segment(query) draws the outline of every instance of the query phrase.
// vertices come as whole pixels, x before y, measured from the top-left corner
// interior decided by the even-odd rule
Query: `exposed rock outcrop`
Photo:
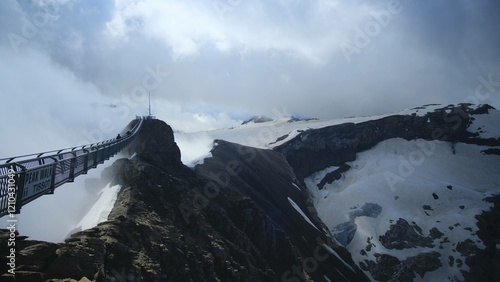
[[[425,274],[441,266],[440,253],[427,252],[401,260],[393,255],[374,253],[373,235],[366,240],[368,244],[362,255],[368,258],[357,267],[347,250],[330,239],[329,232],[317,215],[303,181],[305,177],[331,166],[339,166],[337,170],[327,173],[319,184],[320,188],[339,179],[351,167],[345,163],[355,159],[357,153],[371,148],[381,141],[390,138],[441,140],[496,146],[500,145],[498,139],[481,139],[466,130],[472,115],[488,112],[488,105],[474,109],[464,105],[450,106],[422,116],[392,116],[356,124],[344,124],[306,131],[273,150],[256,149],[216,139],[211,157],[192,170],[183,165],[170,127],[160,120],[146,120],[138,136],[127,149],[134,158],[117,160],[105,173],[107,179],[122,186],[114,207],[106,221],[93,228],[73,234],[64,242],[59,244],[29,240],[22,236],[17,236],[16,281],[63,281],[67,279],[99,281],[326,281],[368,281],[363,269],[380,281],[410,281],[418,276],[425,279]],[[493,281],[499,274],[499,204],[498,196],[489,200],[495,203],[494,208],[478,217],[479,236],[486,246],[485,250],[478,249],[473,241],[465,240],[456,245],[457,257],[446,257],[447,265],[470,265],[470,272],[463,275],[467,281]],[[445,234],[434,227],[426,237],[416,224],[401,218],[378,240],[389,251],[418,247],[433,247]],[[349,212],[347,220],[332,230],[336,239],[346,245],[351,241],[357,228],[355,221],[358,217],[379,217],[383,208],[376,203],[367,203]],[[7,253],[8,230],[0,230],[0,252]],[[6,273],[7,262],[5,257],[0,257],[0,271]],[[423,211],[431,213],[437,209],[435,204],[422,206]],[[497,154],[498,148],[484,150],[484,154]],[[3,274],[1,281],[14,280],[11,276]],[[446,196],[433,194],[436,203]],[[251,122],[267,122],[264,117]]]
[[[470,122],[470,114],[478,114],[487,112],[491,107],[487,104],[476,109],[470,108],[468,104],[461,104],[457,106],[450,106],[428,113],[423,116],[411,115],[395,115],[356,124],[352,123],[341,124],[318,129],[313,129],[303,132],[291,140],[275,148],[275,150],[284,154],[288,162],[293,168],[298,178],[302,180],[313,173],[331,166],[342,166],[347,162],[355,160],[356,153],[367,150],[384,140],[392,138],[402,138],[408,140],[419,138],[427,140],[435,140],[458,141],[469,143],[486,143],[494,145],[500,145],[500,141],[495,139],[487,141],[466,130]]]
[[[131,150],[137,155],[131,160],[122,158],[113,164],[115,175],[114,183],[123,185],[114,207],[106,221],[93,228],[74,234],[63,243],[57,244],[18,239],[19,252],[16,263],[16,281],[36,281],[57,280],[69,278],[79,280],[83,277],[96,281],[277,281],[285,271],[300,263],[297,250],[289,239],[287,234],[253,201],[230,189],[220,190],[219,201],[201,202],[199,196],[208,182],[199,178],[181,164],[179,150],[174,142],[171,127],[158,120],[147,120]],[[6,246],[6,233],[2,232],[0,246]],[[6,273],[5,264],[2,257],[1,273]],[[4,274],[1,281],[8,281],[13,277]]]
[[[249,119],[242,122],[242,126],[243,125],[250,123],[263,123],[273,121],[273,119],[266,116],[253,116],[253,117]]]
[[[131,154],[135,153],[138,158],[151,165],[162,168],[163,170],[175,168],[185,168],[181,161],[181,155],[180,150],[175,142],[172,128],[162,121],[154,119],[150,119],[145,121],[140,132],[133,142],[129,145],[127,149]]]
[[[412,257],[407,258],[406,260],[402,261],[395,257],[387,254],[375,254],[376,258],[376,261],[365,260],[365,263],[361,263],[361,267],[371,273],[373,278],[378,281],[412,281],[416,277],[415,273],[419,275],[420,278],[424,278],[426,272],[433,271],[441,267],[440,257],[441,255],[437,252],[431,252],[427,253],[422,253]]]
[[[286,231],[292,242],[306,262],[311,261],[309,265],[302,262],[293,268],[282,273],[281,278],[285,281],[297,281],[301,276],[297,274],[295,269],[302,269],[309,274],[314,281],[323,281],[325,276],[332,281],[363,281],[368,280],[360,269],[356,266],[347,250],[333,242],[325,235],[323,223],[317,216],[305,187],[301,187],[292,169],[281,154],[270,150],[262,150],[220,140],[215,140],[216,145],[211,152],[214,157],[206,159],[202,165],[196,166],[195,171],[197,175],[210,181],[221,190],[237,191],[250,198],[281,228]],[[214,202],[226,201],[219,196],[215,196]],[[337,254],[329,254],[331,249]]]
[[[423,237],[421,228],[415,224],[410,224],[404,219],[400,218],[395,224],[391,225],[389,230],[385,234],[380,236],[379,239],[383,246],[388,249],[398,249],[398,250],[410,248],[423,247],[434,247],[432,237]]]
[[[497,281],[500,276],[500,251],[499,247],[500,241],[500,194],[489,198],[485,199],[495,205],[488,211],[486,211],[477,216],[479,230],[477,232],[478,237],[482,240],[486,247],[485,249],[479,249],[469,242],[461,242],[460,246],[457,245],[457,251],[466,257],[465,262],[470,268],[469,272],[464,274],[465,280],[477,282],[482,281]]]

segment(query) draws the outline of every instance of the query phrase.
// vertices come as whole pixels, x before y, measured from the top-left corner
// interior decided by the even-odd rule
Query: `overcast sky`
[[[326,119],[347,116],[380,114],[429,103],[457,103],[468,101],[500,105],[500,2],[496,0],[472,1],[468,0],[396,1],[353,0],[349,1],[327,0],[194,0],[178,1],[156,0],[56,0],[22,1],[0,1],[0,50],[1,112],[4,120],[0,124],[0,157],[51,149],[112,137],[135,116],[147,114],[147,92],[151,92],[153,113],[173,126],[175,130],[192,131],[236,125],[253,114],[273,116],[276,111]]]
[[[381,114],[430,103],[488,103],[500,108],[500,2],[496,0],[423,0],[419,1],[333,0],[93,0],[53,0],[25,1],[1,0],[0,5],[0,113],[0,158],[61,148],[113,138],[136,115],[147,115],[147,92],[151,92],[153,113],[180,131],[192,132],[232,126],[253,115],[275,116],[289,114],[326,119],[350,116]],[[51,196],[45,196],[24,208],[20,218],[21,233],[35,239],[60,240],[94,194],[83,184],[98,176],[101,168],[60,188]],[[205,140],[181,140],[185,148],[199,148]]]

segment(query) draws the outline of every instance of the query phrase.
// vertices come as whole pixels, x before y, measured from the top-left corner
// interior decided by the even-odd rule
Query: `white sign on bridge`
[[[51,165],[49,166],[45,166],[38,169],[26,172],[24,183],[24,188],[22,196],[23,200],[38,194],[45,193],[52,185],[52,176],[53,166]]]

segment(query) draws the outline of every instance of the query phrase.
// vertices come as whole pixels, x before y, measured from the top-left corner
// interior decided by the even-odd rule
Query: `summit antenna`
[[[151,97],[150,92],[148,92],[149,94],[149,108],[148,106],[149,117],[153,116],[151,114],[151,105],[150,100],[151,102]]]

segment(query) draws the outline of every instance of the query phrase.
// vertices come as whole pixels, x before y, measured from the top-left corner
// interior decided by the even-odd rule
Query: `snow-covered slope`
[[[117,197],[117,195],[121,188],[120,185],[110,186],[109,182],[98,194],[99,197],[86,214],[73,228],[69,231],[68,236],[75,232],[85,230],[93,227],[102,222],[106,221],[113,207]]]
[[[253,261],[274,259],[278,262],[290,258],[275,274],[288,281],[304,280],[306,272],[316,281],[364,281],[369,279],[381,281],[458,281],[479,274],[476,282],[498,277],[500,272],[495,270],[500,258],[500,228],[498,218],[500,211],[500,149],[499,112],[487,106],[477,107],[462,104],[457,106],[428,105],[382,116],[338,119],[330,121],[308,120],[292,120],[282,117],[272,121],[250,122],[235,128],[187,134],[177,132],[176,141],[181,146],[184,163],[193,165],[192,173],[182,166],[178,149],[173,140],[171,128],[159,120],[149,120],[142,140],[130,149],[134,161],[120,160],[113,166],[120,175],[143,175],[128,186],[127,182],[121,183],[126,191],[118,194],[118,209],[113,210],[113,225],[137,235],[119,237],[115,242],[120,245],[125,237],[130,246],[147,246],[144,256],[169,258],[160,253],[171,248],[157,249],[164,236],[180,239],[171,244],[188,250],[196,244],[167,234],[190,234],[192,227],[183,223],[178,211],[179,203],[189,203],[187,211],[200,212],[203,216],[194,216],[200,225],[216,223],[218,229],[210,237],[220,241],[218,236],[236,226],[250,235],[237,243],[231,239],[231,246],[242,246],[251,240],[258,242],[258,252]],[[26,207],[19,219],[36,214],[59,225],[57,241],[70,229],[77,230],[89,228],[106,219],[119,191],[119,186],[101,188],[111,181],[108,174],[106,179],[88,179],[91,197],[61,198],[61,192],[47,198],[59,216],[47,217],[46,210]],[[67,240],[71,248],[94,249],[94,240]],[[156,244],[142,244],[140,233],[155,230]],[[77,233],[73,238],[93,238],[105,233],[86,231]],[[219,265],[225,265],[228,257],[215,255],[213,260]],[[95,226],[96,230],[115,232],[106,223]],[[171,221],[150,216],[156,214],[174,217]],[[246,264],[250,253],[238,251]],[[155,175],[144,169],[144,165],[152,165]],[[238,240],[243,233],[237,232],[230,235]],[[163,261],[159,271],[173,262]],[[149,183],[145,191],[139,183]],[[206,263],[206,255],[196,261]],[[197,198],[207,205],[200,208]],[[213,230],[206,225],[201,231]],[[223,222],[235,222],[228,225],[219,225]],[[69,193],[75,184],[67,186]],[[208,183],[200,190],[202,181]],[[192,220],[183,214],[184,221]],[[486,213],[492,206],[497,209]],[[89,261],[85,255],[81,261]],[[257,149],[235,143],[261,148]],[[171,222],[181,223],[175,227]]]
[[[349,164],[352,168],[342,175],[341,179],[326,185],[320,190],[317,185],[323,179],[313,175],[305,180],[307,186],[313,196],[318,214],[339,242],[345,244],[358,264],[377,260],[375,254],[389,254],[396,257],[401,261],[421,253],[436,251],[440,254],[441,268],[422,277],[422,281],[445,281],[457,278],[462,279],[461,270],[469,270],[464,261],[466,256],[457,251],[457,245],[470,239],[479,248],[485,248],[476,234],[477,229],[475,215],[491,206],[482,199],[500,192],[500,176],[497,171],[500,166],[500,158],[495,155],[485,155],[480,152],[488,147],[457,143],[454,154],[449,142],[416,140],[391,139],[379,143],[375,148],[358,154],[357,159]],[[416,246],[411,237],[401,238],[413,246],[396,249],[380,240],[399,219],[405,219],[409,224],[418,226],[416,233],[421,237],[429,238],[423,246]],[[437,231],[444,234],[434,239],[430,233],[433,228]]]
[[[265,122],[250,122],[237,127],[190,133],[176,132],[175,137],[177,143],[181,150],[183,163],[189,166],[205,157],[212,148],[214,140],[220,139],[247,146],[266,149],[271,149],[289,141],[304,131],[310,129],[316,129],[339,124],[350,123],[359,123],[371,120],[374,120],[393,115],[415,115],[422,116],[439,108],[445,107],[444,105],[432,104],[382,115],[362,117],[351,117],[329,120],[308,119],[300,120],[296,120],[288,116],[277,116],[274,120]]]
[[[469,131],[472,132],[479,133],[481,138],[499,138],[500,134],[500,123],[499,125],[500,117],[500,111],[496,110],[490,110],[489,114],[477,115],[474,116],[471,124],[469,127]]]
[[[19,230],[22,235],[27,236],[34,240],[40,240],[58,243],[61,242],[71,234],[77,231],[94,227],[99,223],[107,219],[107,216],[111,210],[119,190],[119,186],[109,187],[104,182],[103,171],[111,167],[112,163],[125,155],[120,153],[95,169],[89,170],[88,174],[82,175],[76,178],[74,183],[69,183],[58,188],[53,195],[49,195],[42,197],[23,207],[21,214],[18,215],[19,225]]]
[[[289,118],[282,117],[272,121],[257,123],[248,123],[235,128],[188,134],[178,133],[177,140],[202,140],[205,150],[198,147],[199,159],[194,162],[203,163],[203,158],[213,157],[207,152],[212,148],[214,140],[219,139],[264,149],[279,149],[280,145],[300,146],[310,134],[300,134],[310,129],[319,129],[347,123],[358,124],[391,116],[413,116],[417,118],[428,117],[424,123],[428,131],[443,132],[441,126],[452,128],[464,127],[469,133],[432,138],[420,139],[383,138],[373,147],[357,152],[355,160],[310,173],[304,180],[320,217],[336,241],[347,247],[356,263],[374,280],[389,280],[391,275],[401,270],[397,279],[420,281],[455,281],[464,279],[464,273],[470,270],[468,265],[469,259],[486,247],[478,236],[478,215],[493,207],[485,198],[500,194],[500,161],[498,145],[500,138],[500,111],[486,107],[466,106],[471,113],[469,123],[458,120],[460,106],[427,105],[389,114],[370,117],[348,118],[327,121],[313,120],[289,122]],[[183,153],[194,143],[181,142],[180,146]],[[307,146],[315,146],[330,140],[315,140]],[[380,135],[379,127],[373,129]],[[339,178],[331,179],[335,173]]]

